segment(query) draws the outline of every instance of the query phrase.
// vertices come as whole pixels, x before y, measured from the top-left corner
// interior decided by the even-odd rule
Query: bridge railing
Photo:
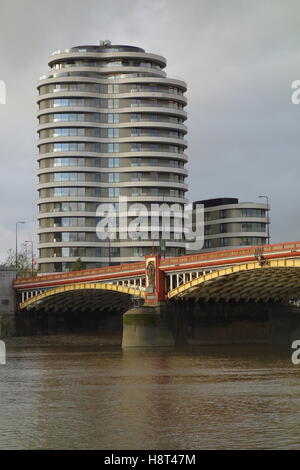
[[[43,281],[51,281],[67,279],[74,278],[74,279],[83,277],[88,276],[96,275],[115,274],[120,274],[125,271],[135,271],[144,270],[145,266],[144,262],[139,262],[135,263],[125,264],[114,266],[98,268],[94,268],[83,270],[78,271],[55,274],[50,274],[29,278],[19,278],[14,281],[14,285],[29,283],[36,281],[42,282]]]
[[[256,246],[245,248],[204,253],[183,256],[172,258],[166,258],[160,260],[160,265],[163,266],[173,264],[186,264],[196,262],[198,261],[215,260],[226,258],[231,258],[247,256],[254,256],[258,248],[262,248],[264,254],[272,253],[277,252],[292,251],[300,250],[300,242],[290,242],[286,243]]]

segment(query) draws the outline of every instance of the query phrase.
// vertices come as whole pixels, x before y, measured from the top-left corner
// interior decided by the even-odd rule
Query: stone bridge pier
[[[0,270],[0,337],[14,336],[16,328],[15,326],[16,322],[16,296],[15,291],[13,287],[13,282],[16,278],[16,273],[15,269],[1,267]]]
[[[123,348],[136,347],[178,347],[204,345],[239,344],[268,344],[289,348],[292,341],[300,338],[300,308],[293,307],[287,304],[276,303],[272,302],[267,303],[241,302],[210,302],[189,300],[185,301],[176,301],[149,306],[149,305],[130,309],[123,316]]]

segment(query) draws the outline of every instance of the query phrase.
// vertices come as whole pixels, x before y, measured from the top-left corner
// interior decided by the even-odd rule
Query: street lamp
[[[25,224],[25,222],[23,221],[17,221],[16,224],[16,248],[15,259],[16,275],[17,277],[18,265],[18,224]]]
[[[109,268],[111,265],[111,242],[110,237],[109,235],[108,242],[108,252],[109,264]]]
[[[32,278],[33,276],[33,264],[34,260],[33,245],[33,241],[31,240],[27,241],[24,242],[26,243],[31,243],[31,266]]]
[[[270,244],[270,228],[269,211],[270,207],[269,206],[269,199],[267,195],[260,195],[259,198],[265,198],[267,203],[267,236],[268,244]]]

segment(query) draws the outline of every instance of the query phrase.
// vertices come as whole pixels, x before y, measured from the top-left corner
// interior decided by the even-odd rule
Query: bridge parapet
[[[177,266],[190,265],[196,263],[207,263],[211,265],[218,261],[223,260],[229,264],[233,264],[238,257],[242,259],[247,262],[247,258],[250,257],[249,261],[254,258],[258,248],[260,248],[266,257],[276,254],[277,256],[281,255],[286,256],[289,252],[291,256],[296,255],[300,256],[300,241],[296,242],[291,242],[258,246],[213,252],[202,253],[177,257],[162,259],[160,263],[161,269],[165,270],[169,267],[179,265]]]
[[[144,294],[145,303],[152,305],[161,303],[175,296],[168,294],[190,283],[194,283],[198,279],[205,277],[221,269],[225,270],[235,266],[256,263],[263,267],[268,267],[273,260],[292,260],[300,257],[300,242],[287,243],[222,251],[222,252],[201,253],[201,254],[162,259],[159,255],[150,255],[142,262],[116,266],[78,271],[66,273],[46,275],[28,279],[17,279],[14,283],[14,287],[19,295],[19,302],[25,305],[24,303],[48,290],[64,286],[79,284],[85,285],[100,284],[107,285],[111,284],[135,290]]]

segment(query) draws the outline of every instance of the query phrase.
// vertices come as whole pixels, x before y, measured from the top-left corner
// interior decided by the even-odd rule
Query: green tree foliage
[[[85,269],[85,265],[81,260],[79,257],[73,265],[71,269],[71,271],[78,271],[83,270]]]
[[[32,262],[31,255],[29,256],[25,246],[18,251],[17,260],[17,267],[18,277],[30,277],[38,275],[38,270],[36,264],[34,263],[32,272]],[[15,268],[16,262],[16,254],[15,250],[8,250],[5,260],[0,266],[3,267]]]

